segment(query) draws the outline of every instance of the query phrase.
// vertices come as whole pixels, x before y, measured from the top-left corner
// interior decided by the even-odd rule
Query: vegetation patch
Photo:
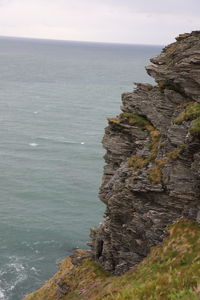
[[[162,172],[160,167],[159,166],[155,166],[157,167],[150,168],[148,172],[148,179],[153,182],[156,183],[160,183],[162,180]]]
[[[148,163],[147,159],[139,155],[133,155],[135,156],[131,156],[128,160],[128,163],[129,167],[133,167],[135,170],[138,169],[145,167]]]
[[[200,104],[196,102],[187,102],[185,106],[185,110],[178,115],[174,121],[174,125],[175,124],[179,125],[183,123],[183,121],[191,121],[193,120],[191,128],[189,130],[190,134],[194,136],[200,136]]]
[[[179,221],[168,228],[168,236],[161,245],[152,248],[150,254],[139,264],[120,277],[109,275],[98,265],[90,259],[84,260],[82,265],[76,266],[72,265],[69,258],[66,258],[60,266],[59,272],[48,282],[40,289],[26,297],[25,300],[57,300],[56,293],[56,285],[54,284],[55,278],[62,278],[70,287],[70,292],[61,299],[66,300],[145,300],[200,300],[200,226],[193,221],[185,219],[180,219]]]
[[[120,124],[119,120],[116,118],[107,118],[108,121],[112,123]]]
[[[189,102],[185,104],[185,110],[179,114],[175,120],[174,121],[175,124],[182,124],[183,121],[187,121],[196,119],[196,118],[200,117],[200,104],[196,102]]]
[[[124,123],[126,123],[130,125],[134,125],[139,127],[143,129],[146,129],[146,126],[151,124],[150,123],[146,118],[145,118],[137,114],[130,113],[126,112],[119,114],[119,122]]]
[[[156,165],[161,168],[166,165],[169,161],[169,160],[166,156],[165,158],[159,159],[155,161]]]
[[[146,128],[152,129],[150,126],[154,128],[147,119],[140,115],[126,112],[122,113],[118,116],[115,118],[107,118],[108,121],[112,123],[115,123],[119,125],[125,124],[139,127],[143,130],[149,130]]]
[[[131,156],[128,160],[128,164],[130,168],[131,167],[135,169],[135,170],[140,169],[146,166],[152,161],[156,158],[158,151],[158,147],[156,148],[154,148],[146,158],[142,156],[138,155]]]
[[[182,112],[178,115],[174,121],[174,124],[179,125],[181,125],[184,120],[186,119],[186,114],[184,110],[183,112]]]
[[[134,124],[142,128],[142,129],[147,131],[150,137],[151,142],[150,143],[149,147],[150,153],[147,157],[144,157],[139,155],[135,155],[129,158],[128,162],[129,166],[130,167],[134,167],[132,168],[137,169],[145,167],[148,163],[156,158],[158,153],[159,147],[160,138],[161,136],[160,131],[155,128],[151,125],[149,121],[142,117],[138,116],[139,118],[140,119],[135,118],[137,115],[126,113],[123,113],[123,115],[125,114],[125,117],[134,115],[134,119],[133,117],[135,123]],[[132,123],[133,125],[133,121],[131,121]],[[136,121],[137,119],[137,123]]]
[[[149,180],[155,183],[160,183],[162,180],[162,167],[163,167],[168,163],[172,161],[177,159],[182,152],[184,151],[185,147],[185,145],[180,145],[179,147],[167,153],[167,156],[161,159],[159,159],[155,161],[156,165],[155,167],[149,169],[148,176]]]
[[[197,118],[197,119],[193,121],[191,128],[190,127],[189,132],[192,134],[190,135],[196,136],[200,136],[200,117]]]
[[[151,128],[148,126],[147,130],[148,130],[150,137],[151,141],[149,147],[149,148],[151,152],[149,156],[149,161],[152,161],[150,160],[155,159],[158,153],[160,141],[161,134],[159,130],[156,129],[152,126],[150,126],[154,128],[149,129]]]
[[[184,148],[185,150],[185,145],[183,144],[181,145],[177,148],[167,153],[167,157],[168,161],[176,160],[179,156],[182,152],[183,154]]]

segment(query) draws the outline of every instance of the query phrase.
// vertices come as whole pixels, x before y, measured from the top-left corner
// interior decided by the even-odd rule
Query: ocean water
[[[149,58],[159,54],[161,46],[124,45],[55,41],[27,39],[0,38],[0,195],[0,300],[21,300],[23,296],[42,285],[57,269],[56,263],[60,261],[76,247],[86,248],[90,227],[97,225],[101,221],[105,206],[99,201],[97,196],[104,164],[103,158],[104,152],[101,145],[101,141],[106,123],[106,117],[114,116],[119,112],[121,93],[133,90],[133,82],[152,82],[151,78],[145,73],[144,66],[149,64]]]

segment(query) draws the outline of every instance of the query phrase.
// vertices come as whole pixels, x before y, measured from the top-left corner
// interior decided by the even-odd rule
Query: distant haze
[[[187,1],[179,0],[169,0],[165,1],[155,0],[150,1],[146,0],[62,0],[0,0],[0,36],[9,36],[30,37],[56,39],[86,41],[109,42],[145,44],[165,44],[173,41],[174,37],[180,33],[189,32],[193,30],[198,30],[200,23],[200,0],[194,0]]]

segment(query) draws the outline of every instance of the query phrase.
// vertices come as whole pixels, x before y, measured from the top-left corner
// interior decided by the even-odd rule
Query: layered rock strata
[[[138,263],[148,254],[151,247],[161,243],[166,233],[166,226],[181,217],[191,218],[200,222],[200,111],[200,31],[194,31],[190,34],[183,34],[176,38],[176,42],[164,48],[161,55],[151,59],[152,65],[146,67],[148,74],[154,77],[157,84],[153,86],[148,84],[136,84],[136,88],[133,92],[122,94],[122,113],[115,118],[109,118],[103,141],[103,145],[106,150],[104,174],[99,194],[100,198],[107,206],[104,222],[99,226],[91,230],[91,247],[94,258],[107,270],[117,275],[124,273],[132,266]]]

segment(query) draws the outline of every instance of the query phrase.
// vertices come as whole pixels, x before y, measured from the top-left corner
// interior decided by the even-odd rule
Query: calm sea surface
[[[90,227],[97,225],[102,219],[104,205],[98,200],[97,195],[102,173],[104,151],[101,145],[101,141],[106,123],[106,117],[115,116],[119,111],[121,93],[133,90],[133,82],[152,82],[151,78],[145,73],[144,66],[149,64],[149,58],[159,54],[161,47],[151,46],[103,44],[23,39],[0,38],[0,223],[0,299],[7,300],[21,300],[25,294],[39,287],[57,270],[56,263],[64,258],[72,249],[77,247],[86,248]]]

